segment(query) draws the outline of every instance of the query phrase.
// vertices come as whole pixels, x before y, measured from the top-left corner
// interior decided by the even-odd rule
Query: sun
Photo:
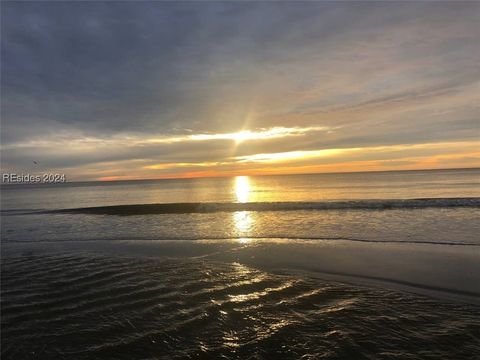
[[[248,130],[244,131],[240,131],[235,133],[229,134],[231,135],[231,139],[235,141],[237,144],[246,140],[256,139],[254,138],[256,138],[254,133]]]

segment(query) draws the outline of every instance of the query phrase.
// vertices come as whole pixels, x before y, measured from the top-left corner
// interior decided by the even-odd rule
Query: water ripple
[[[273,274],[237,263],[221,263],[202,260],[166,260],[102,255],[61,253],[62,254],[28,255],[2,260],[2,325],[2,359],[63,358],[88,359],[94,358],[117,359],[146,358],[231,358],[235,359],[264,358],[340,359],[363,358],[395,359],[399,358],[460,359],[474,358],[480,351],[480,308],[470,305],[443,302],[420,296],[378,288],[374,289],[312,279],[300,276]]]

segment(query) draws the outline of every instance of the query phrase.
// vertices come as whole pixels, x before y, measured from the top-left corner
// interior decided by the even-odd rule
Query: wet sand
[[[364,283],[381,284],[390,287],[408,287],[410,291],[480,304],[480,246],[443,244],[409,243],[385,243],[341,240],[335,240],[251,239],[239,239],[183,241],[175,240],[150,241],[146,240],[116,241],[77,241],[4,244],[3,249],[4,258],[26,253],[34,254],[55,251],[91,251],[109,254],[135,256],[150,256],[166,258],[194,259],[198,258],[229,263],[237,262],[269,271],[281,270],[286,272],[301,271],[309,271],[328,277]]]
[[[242,244],[237,241],[212,242],[170,241],[142,242],[76,242],[7,245],[3,247],[2,275],[2,359],[90,359],[94,358],[111,359],[153,358],[157,359],[212,358],[246,359],[250,358],[277,359],[392,359],[472,359],[480,352],[480,307],[458,300],[477,299],[477,285],[454,282],[473,265],[474,257],[459,247],[448,248],[463,258],[447,262],[447,266],[461,266],[447,278],[448,270],[435,269],[435,255],[420,247],[398,254],[395,261],[380,256],[389,254],[383,245],[376,251],[368,244],[258,242],[249,244],[246,238]],[[416,273],[415,293],[398,288],[400,281],[411,280]],[[444,297],[445,291],[419,295],[424,289],[451,287],[448,294],[456,299]],[[306,272],[295,265],[299,259],[311,261]],[[340,270],[344,272],[337,279],[327,275]],[[437,272],[442,281],[434,280],[433,271]],[[407,266],[406,260],[422,262]],[[470,280],[475,280],[478,274],[472,274]],[[397,268],[403,263],[404,272]]]

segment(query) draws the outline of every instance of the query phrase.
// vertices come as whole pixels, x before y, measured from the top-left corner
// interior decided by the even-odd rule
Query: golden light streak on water
[[[243,203],[244,203],[248,202],[250,195],[251,188],[248,176],[237,176],[235,179],[235,191],[236,197],[238,202]]]

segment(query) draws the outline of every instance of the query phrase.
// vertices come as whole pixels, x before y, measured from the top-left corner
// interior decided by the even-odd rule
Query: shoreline
[[[252,239],[241,238],[218,240],[106,240],[12,243],[2,243],[2,260],[19,256],[30,256],[43,253],[98,253],[114,256],[150,257],[168,259],[190,259],[229,263],[239,263],[266,271],[277,272],[288,274],[303,274],[313,278],[395,289],[448,300],[465,302],[480,306],[480,272],[477,267],[480,260],[480,248],[474,246],[449,244],[445,245],[419,243],[370,243],[341,240]]]

